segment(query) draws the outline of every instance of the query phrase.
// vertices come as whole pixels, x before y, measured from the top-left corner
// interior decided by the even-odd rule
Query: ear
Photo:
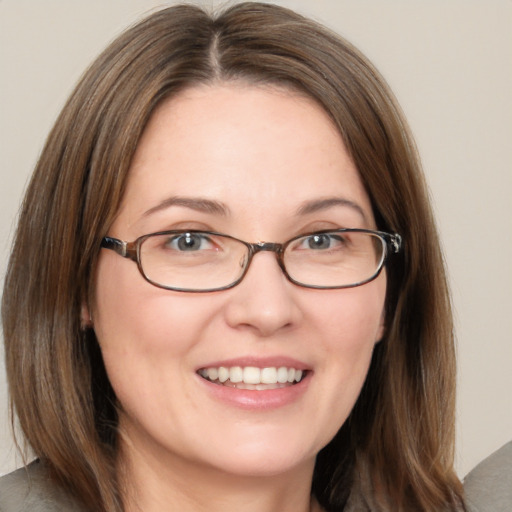
[[[81,326],[82,330],[85,330],[89,328],[93,328],[93,321],[92,316],[90,312],[90,308],[88,306],[84,301],[81,306]]]
[[[385,308],[383,308],[378,328],[375,342],[376,344],[380,342],[384,336],[386,328],[386,315]]]

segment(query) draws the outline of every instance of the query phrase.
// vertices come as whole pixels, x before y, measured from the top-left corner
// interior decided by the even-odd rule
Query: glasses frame
[[[100,247],[112,250],[117,254],[136,263],[139,271],[145,280],[158,288],[175,291],[190,293],[203,293],[226,290],[237,286],[243,279],[247,273],[253,258],[257,253],[266,251],[275,253],[278,264],[286,278],[292,283],[300,287],[323,290],[352,288],[360,286],[372,281],[378,277],[386,263],[390,255],[399,253],[403,246],[402,238],[398,233],[393,234],[376,230],[349,228],[322,230],[298,235],[283,243],[263,242],[251,243],[220,232],[189,229],[161,231],[143,235],[130,242],[107,236],[102,239]],[[248,257],[242,273],[238,279],[226,286],[199,290],[162,285],[150,279],[145,273],[141,264],[140,249],[143,242],[150,237],[164,235],[178,235],[187,233],[221,236],[244,244],[248,250]],[[379,237],[383,242],[384,252],[376,272],[369,278],[353,284],[337,286],[322,286],[305,284],[295,280],[288,274],[284,262],[284,253],[287,247],[296,240],[313,235],[320,235],[328,233],[366,233]]]

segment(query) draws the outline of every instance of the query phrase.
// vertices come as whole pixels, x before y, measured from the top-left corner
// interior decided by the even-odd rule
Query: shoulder
[[[5,476],[0,479],[0,512],[83,512],[79,505],[70,497],[52,483],[46,470],[42,463],[36,461],[23,468],[19,469]]]
[[[511,441],[495,452],[479,464],[468,474],[464,480],[464,485],[467,505],[470,512],[486,512],[491,510],[495,512],[510,512],[512,509],[512,441]]]

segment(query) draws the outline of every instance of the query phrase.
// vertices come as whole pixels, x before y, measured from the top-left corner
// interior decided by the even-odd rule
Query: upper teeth
[[[199,374],[203,377],[213,381],[217,380],[223,383],[229,380],[233,383],[258,384],[270,384],[299,382],[303,375],[303,371],[299,369],[283,367],[271,367],[261,368],[247,366],[249,367],[210,367],[199,370]]]

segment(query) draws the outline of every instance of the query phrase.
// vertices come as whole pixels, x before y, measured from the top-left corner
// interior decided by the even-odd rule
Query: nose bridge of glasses
[[[286,274],[284,267],[283,256],[283,252],[284,244],[280,243],[262,242],[258,242],[249,244],[250,250],[248,259],[246,263],[248,268],[253,256],[260,252],[274,252],[277,259],[278,264],[282,271]]]
[[[258,242],[258,243],[251,244],[251,247],[254,254],[263,251],[276,252],[274,253],[280,254],[282,251],[283,244],[277,243],[262,242]]]
[[[277,260],[278,265],[282,272],[287,276],[288,276],[284,266],[283,257],[283,250],[284,244],[280,243],[261,242],[253,243],[247,243],[246,241],[245,245],[249,248],[249,252],[247,253],[247,257],[242,265],[243,269],[244,267],[242,278],[248,270],[250,265],[252,261],[253,256],[260,252],[274,252]]]

